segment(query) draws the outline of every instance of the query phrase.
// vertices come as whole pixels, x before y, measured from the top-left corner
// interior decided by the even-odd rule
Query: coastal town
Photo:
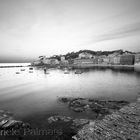
[[[140,0],[0,0],[0,140],[140,140],[140,40]]]
[[[100,52],[102,51],[95,52],[87,50],[83,50],[76,53],[72,52],[65,55],[54,55],[50,57],[44,56],[40,56],[37,60],[32,63],[33,66],[40,66],[57,67],[74,67],[79,68],[84,67],[82,68],[97,66],[95,65],[100,66],[100,65],[102,66],[123,65],[127,65],[131,66],[138,65],[140,64],[140,53],[129,52],[129,51],[118,50],[110,52]]]

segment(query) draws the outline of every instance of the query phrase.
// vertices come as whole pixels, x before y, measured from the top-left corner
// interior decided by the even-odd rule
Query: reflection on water
[[[25,116],[33,114],[39,112],[57,112],[62,113],[67,112],[71,113],[64,107],[56,101],[57,97],[62,96],[86,97],[108,99],[127,100],[131,101],[135,100],[140,90],[140,73],[136,72],[133,68],[101,68],[89,69],[83,70],[83,74],[75,74],[73,69],[69,74],[64,74],[64,71],[60,70],[53,69],[47,70],[48,74],[44,74],[44,69],[33,69],[33,73],[29,73],[29,68],[25,66],[25,71],[21,71],[21,68],[1,68],[0,71],[0,109],[6,109],[15,113],[16,113],[17,117]],[[17,71],[20,74],[16,74]]]

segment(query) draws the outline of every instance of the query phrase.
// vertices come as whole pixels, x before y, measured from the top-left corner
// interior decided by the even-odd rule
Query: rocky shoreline
[[[4,110],[0,110],[0,139],[4,137],[4,138],[8,137],[6,138],[10,137],[11,139],[11,137],[15,139],[22,139],[20,138],[24,135],[24,131],[32,128],[30,126],[28,123],[25,123],[19,120],[14,119],[13,114],[10,112]]]
[[[96,117],[94,121],[93,119],[81,118],[75,118],[71,116],[67,116],[55,115],[48,118],[48,123],[51,124],[65,123],[66,124],[69,126],[69,133],[67,133],[67,135],[71,135],[72,138],[73,136],[79,133],[78,132],[85,126],[91,124],[93,124],[95,120],[97,120],[99,120],[103,119],[106,115],[111,114],[115,111],[116,111],[123,107],[124,106],[129,104],[129,102],[125,101],[119,101],[103,100],[91,99],[81,98],[65,97],[61,97],[57,100],[61,103],[62,103],[66,104],[69,109],[77,113],[77,115],[82,112],[83,113],[90,112],[95,114]]]
[[[61,97],[59,98],[58,99],[58,103],[59,102],[66,105],[69,109],[80,115],[80,113],[84,113],[89,112],[96,114],[96,118],[94,119],[82,118],[77,118],[72,116],[58,115],[54,115],[47,118],[48,125],[55,127],[58,129],[60,125],[64,130],[56,136],[49,136],[48,140],[52,138],[55,140],[61,139],[62,140],[66,139],[70,140],[74,139],[75,140],[94,140],[92,139],[99,140],[139,140],[140,138],[140,102],[139,97],[137,101],[133,103],[129,103],[128,101],[123,101],[101,100],[95,99],[81,98],[65,97]],[[20,131],[20,135],[14,136],[15,139],[15,137],[19,140],[23,138],[24,140],[23,131],[27,130],[31,129],[31,126],[27,123],[25,123],[21,121],[15,120],[11,113],[7,111],[1,110],[0,111],[0,131],[5,130],[11,130]],[[31,139],[32,137],[28,138]],[[48,127],[47,125],[46,128]]]
[[[59,98],[59,101],[68,105],[69,109],[70,109],[76,112],[85,112],[90,110],[94,111],[92,112],[98,114],[96,119],[95,120],[83,119],[79,119],[63,116],[54,116],[49,118],[48,121],[55,123],[55,122],[62,121],[66,123],[71,122],[69,126],[74,132],[74,129],[76,134],[72,136],[72,139],[77,140],[139,140],[140,138],[140,98],[138,98],[136,102],[132,103],[128,103],[127,101],[107,101],[103,100],[87,99],[80,98],[62,97],[63,98]]]
[[[74,136],[73,137],[74,140],[139,140],[140,138],[140,99],[139,97],[137,101],[126,106],[125,106],[119,110],[109,115],[107,115],[101,120],[96,120],[86,125]]]
[[[105,115],[110,114],[115,111],[118,110],[124,106],[129,104],[129,102],[127,101],[121,101],[105,100],[92,99],[84,98],[79,98],[65,97],[61,97],[57,100],[59,100],[59,102],[67,104],[68,108],[75,112],[89,112],[89,111],[95,114],[96,114],[96,119],[103,118]]]

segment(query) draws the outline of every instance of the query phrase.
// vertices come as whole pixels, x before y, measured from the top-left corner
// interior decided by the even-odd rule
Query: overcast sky
[[[140,51],[140,0],[0,0],[0,62],[24,62],[31,61],[41,55],[49,56],[55,54],[64,54],[68,52],[77,51],[85,49],[96,50],[112,50],[121,49],[133,51]]]

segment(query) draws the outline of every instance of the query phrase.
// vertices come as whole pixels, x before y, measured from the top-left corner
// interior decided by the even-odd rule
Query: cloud
[[[105,41],[109,41],[117,39],[119,39],[127,37],[136,35],[140,35],[140,22],[135,23],[131,24],[130,24],[116,29],[108,31],[108,32],[102,34],[96,35],[92,35],[91,39],[90,39],[84,43],[79,45],[83,46],[88,45],[89,45],[102,42]]]
[[[124,27],[113,30],[105,34],[102,34],[98,36],[97,35],[95,40],[98,41],[96,42],[108,40],[117,39],[125,37],[134,35],[135,34],[139,34],[140,32],[140,23],[135,23],[128,25]]]

